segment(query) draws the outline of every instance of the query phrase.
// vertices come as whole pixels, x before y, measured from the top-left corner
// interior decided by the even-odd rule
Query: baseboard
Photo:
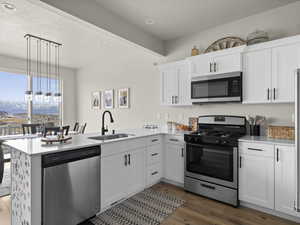
[[[243,207],[254,209],[258,211],[259,211],[279,217],[289,220],[299,223],[300,223],[300,217],[299,217],[294,216],[290,215],[280,212],[266,208],[249,203],[241,201],[240,200],[240,205]],[[300,214],[298,215],[300,216]]]
[[[165,178],[162,178],[161,181],[166,183],[174,185],[179,187],[184,188],[184,184],[182,183],[177,182],[169,180]]]

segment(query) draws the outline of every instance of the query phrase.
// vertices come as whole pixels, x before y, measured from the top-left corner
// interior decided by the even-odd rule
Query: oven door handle
[[[225,146],[227,147],[222,146],[222,147],[218,145],[212,145],[198,144],[186,143],[186,147],[190,147],[188,146],[194,147],[192,146],[196,147],[205,148],[212,149],[216,150],[215,149],[219,150],[220,149],[232,150],[233,148],[233,150],[237,149],[237,147],[231,146]]]

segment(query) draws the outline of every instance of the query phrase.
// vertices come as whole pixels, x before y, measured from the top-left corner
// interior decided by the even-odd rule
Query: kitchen
[[[266,118],[266,123],[261,126],[293,126],[296,116],[293,92],[294,84],[292,76],[282,78],[281,74],[286,73],[299,68],[299,52],[295,49],[299,42],[298,18],[299,3],[292,3],[285,6],[279,5],[271,9],[261,7],[261,11],[254,10],[250,14],[213,25],[207,30],[198,25],[194,28],[199,33],[165,42],[167,55],[163,57],[158,43],[156,48],[122,33],[120,29],[107,36],[103,29],[99,29],[100,24],[87,17],[83,18],[83,14],[51,0],[44,2],[28,1],[14,2],[17,7],[15,12],[8,15],[15,24],[21,24],[17,14],[22,11],[22,4],[33,13],[29,23],[35,23],[34,17],[48,14],[49,21],[44,18],[43,24],[49,24],[58,36],[49,34],[47,29],[40,32],[29,26],[18,31],[19,40],[14,41],[22,53],[26,53],[24,35],[30,33],[62,43],[62,68],[70,74],[63,77],[64,89],[63,124],[72,124],[77,121],[87,124],[86,134],[82,136],[88,144],[81,145],[81,137],[74,136],[71,143],[56,147],[48,147],[44,152],[52,153],[69,149],[77,143],[81,147],[93,145],[101,145],[101,157],[110,160],[109,144],[114,145],[113,149],[120,149],[113,154],[125,163],[124,159],[134,167],[135,157],[146,159],[143,165],[136,165],[140,169],[135,181],[123,180],[128,172],[121,175],[114,171],[117,165],[101,160],[101,172],[105,166],[112,173],[111,177],[118,177],[118,180],[136,184],[128,187],[126,191],[116,188],[119,184],[104,176],[101,182],[101,210],[105,210],[111,204],[115,205],[161,180],[183,187],[184,181],[184,151],[185,145],[183,132],[170,132],[167,126],[168,120],[187,125],[190,118],[209,115],[218,115],[251,116],[260,115]],[[292,193],[297,189],[285,192],[287,198],[281,199],[277,197],[279,188],[286,188],[276,184],[278,171],[289,170],[284,167],[277,168],[277,153],[280,160],[286,158],[282,154],[295,151],[293,141],[273,141],[262,139],[268,134],[264,127],[261,131],[262,138],[242,138],[239,148],[242,159],[240,174],[247,174],[239,178],[241,205],[291,220],[283,222],[287,224],[291,221],[299,222],[297,215],[292,213],[296,198]],[[242,71],[242,102],[209,104],[201,102],[192,105],[188,96],[192,89],[191,80],[185,79],[180,87],[172,86],[178,81],[173,79],[164,82],[165,77],[163,73],[165,68],[169,71],[185,71],[195,69],[187,73],[192,75],[204,73],[206,77],[227,73]],[[216,40],[229,36],[237,36],[246,39],[248,34],[258,28],[269,31],[271,41],[223,50],[191,57],[191,50],[196,43],[201,53]],[[101,136],[102,121],[101,116],[106,109],[101,101],[101,109],[96,109],[91,106],[91,95],[95,92],[103,92],[113,89],[113,106],[109,109],[113,117],[113,124],[106,119],[110,135],[114,129],[116,134],[121,133],[129,135],[128,139],[94,140],[88,138]],[[22,144],[35,146],[30,157],[42,157],[44,153],[35,155],[34,151],[43,148],[33,140],[19,140],[6,142],[16,148]],[[21,60],[3,56],[3,68],[26,69]],[[129,108],[119,108],[119,89],[128,89]],[[40,210],[33,210],[30,225],[41,219]],[[199,225],[203,219],[199,211],[194,222],[188,215],[183,219]],[[154,29],[161,21],[157,18],[148,25],[145,29]],[[288,179],[281,183],[287,183],[296,188],[295,179],[282,175]],[[160,129],[140,129],[145,125],[158,125]],[[40,202],[41,194],[33,194],[33,203]],[[264,224],[276,224],[274,217],[268,217]],[[153,154],[162,154],[160,159],[147,159]],[[17,54],[11,54],[8,48],[4,48],[2,54],[21,56]],[[292,197],[292,206],[286,207],[286,199]],[[235,209],[221,204],[222,209],[231,211]],[[265,150],[247,153],[248,148]],[[252,165],[264,172],[255,174]],[[295,157],[293,152],[288,161],[288,166]],[[204,202],[214,208],[211,202],[203,198]],[[61,25],[53,25],[51,21],[60,21]],[[65,27],[69,34],[65,35],[61,27]],[[7,47],[14,47],[13,43],[7,41]],[[40,182],[32,175],[32,183]],[[1,25],[8,31],[9,23]],[[281,19],[286,15],[291,16],[285,21]],[[85,32],[85,37],[81,39],[79,34]],[[252,187],[247,193],[243,187]],[[112,197],[103,198],[103,192]],[[142,149],[143,154],[138,154],[137,149]],[[228,118],[216,118],[222,122]],[[261,187],[255,187],[255,183],[261,183]],[[153,182],[148,175],[153,173]],[[170,39],[166,31],[164,38]],[[129,142],[118,147],[117,143],[124,143]],[[234,57],[228,60],[227,55]],[[222,89],[214,89],[214,93]],[[139,143],[129,143],[134,140]],[[178,32],[185,32],[177,28]],[[212,216],[219,223],[223,223]],[[254,176],[249,179],[244,177]],[[23,154],[25,149],[21,147]],[[120,9],[114,5],[116,10]]]

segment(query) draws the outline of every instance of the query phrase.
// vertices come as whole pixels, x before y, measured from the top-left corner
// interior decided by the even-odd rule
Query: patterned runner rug
[[[178,208],[184,204],[184,200],[180,199],[175,196],[149,188],[142,192],[137,194],[121,203],[106,211],[91,220],[94,225],[158,225]]]

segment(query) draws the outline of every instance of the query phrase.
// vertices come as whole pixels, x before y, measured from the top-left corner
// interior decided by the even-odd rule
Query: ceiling
[[[114,53],[128,51],[129,47],[132,54],[128,53],[125,57],[130,58],[131,55],[139,55],[139,52],[147,55],[147,51],[119,38],[84,22],[81,22],[59,14],[55,12],[42,7],[26,0],[10,0],[18,9],[11,12],[0,7],[0,54],[21,58],[26,58],[26,41],[23,36],[28,33],[58,42],[63,44],[61,57],[63,66],[78,69],[97,61],[109,60],[109,57],[114,58]]]
[[[95,0],[103,7],[123,18],[129,22],[136,25],[142,29],[163,40],[169,40],[173,39],[197,32],[219,25],[236,20],[274,8],[282,6],[296,1],[298,0],[149,0]],[[150,19],[156,22],[152,25],[146,25],[145,20]]]

